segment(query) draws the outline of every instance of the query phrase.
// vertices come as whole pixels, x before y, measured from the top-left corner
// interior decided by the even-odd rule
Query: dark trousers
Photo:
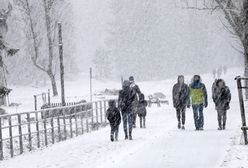
[[[115,140],[118,140],[119,126],[120,125],[116,126],[111,125],[111,130],[110,134],[111,138],[115,138]]]
[[[127,132],[128,130],[130,135],[132,133],[133,123],[133,117],[132,113],[125,112],[127,113],[123,113],[122,116],[123,120],[123,124],[125,135],[126,136],[127,136]]]
[[[137,111],[139,109],[137,107],[133,107],[132,110],[132,114],[133,120],[132,123],[133,121],[133,126],[136,127]]]
[[[147,117],[143,116],[138,117],[140,118],[140,128],[145,128],[146,126],[146,118]]]
[[[204,120],[203,109],[203,104],[199,104],[201,105],[192,105],[194,116],[194,120],[196,129],[198,129],[203,128],[204,124]]]
[[[217,119],[218,117],[218,122],[219,128],[225,128],[226,124],[226,110],[217,110],[218,115]]]
[[[181,125],[181,122],[183,126],[185,123],[186,114],[185,116],[186,107],[180,107],[176,109],[177,115],[177,119],[179,124]]]

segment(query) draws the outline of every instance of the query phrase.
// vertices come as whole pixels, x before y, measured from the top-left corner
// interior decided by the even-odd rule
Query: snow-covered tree
[[[25,24],[24,28],[26,36],[27,41],[25,43],[27,50],[30,54],[33,65],[48,76],[51,82],[53,91],[53,95],[57,95],[56,74],[58,70],[58,53],[57,30],[57,23],[61,21],[66,28],[72,28],[67,25],[72,25],[66,21],[68,21],[66,13],[71,14],[71,9],[70,4],[62,0],[43,0],[39,2],[32,0],[15,0],[15,4],[19,7],[21,13]],[[73,47],[73,43],[71,42],[71,38],[66,38],[65,43],[71,46],[66,47],[68,50]],[[64,59],[67,60],[73,60],[73,58],[70,51],[70,56],[68,51],[64,53],[69,56]],[[73,61],[65,61],[70,63]],[[65,38],[70,36],[65,35]]]

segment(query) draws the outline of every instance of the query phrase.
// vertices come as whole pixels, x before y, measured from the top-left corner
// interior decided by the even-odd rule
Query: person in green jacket
[[[198,75],[194,75],[192,83],[189,85],[191,102],[192,106],[193,109],[195,126],[196,130],[203,130],[204,122],[203,108],[208,106],[208,98],[207,91],[205,86],[201,81],[201,77]]]

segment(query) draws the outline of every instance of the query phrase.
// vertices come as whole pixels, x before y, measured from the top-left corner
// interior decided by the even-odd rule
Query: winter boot
[[[140,116],[140,128],[142,128],[142,118]]]
[[[115,141],[118,141],[118,131],[116,131],[115,134]]]
[[[129,131],[129,140],[133,140],[132,137],[132,131]]]
[[[223,123],[223,127],[222,127],[224,131],[226,128],[225,129],[226,125],[226,121],[224,119]]]
[[[182,124],[182,129],[185,130],[184,124],[183,126]]]
[[[112,136],[111,134],[110,139],[113,143],[114,139],[113,134]]]
[[[226,128],[225,129],[225,125],[224,123],[222,129],[225,130]]]
[[[181,129],[181,123],[179,121],[178,125],[178,129]]]
[[[128,138],[128,135],[126,129],[125,131],[125,140],[129,139]]]
[[[143,121],[143,128],[146,128],[146,118],[144,118]]]

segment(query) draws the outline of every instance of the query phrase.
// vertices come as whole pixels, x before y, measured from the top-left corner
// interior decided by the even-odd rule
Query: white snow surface
[[[213,80],[211,74],[203,75],[203,81],[206,85],[209,95],[209,107],[204,109],[205,121],[205,130],[201,132],[194,130],[193,114],[192,109],[187,109],[186,116],[186,130],[184,131],[177,129],[176,113],[172,105],[164,105],[160,108],[155,106],[148,108],[147,125],[146,129],[135,128],[133,132],[134,141],[124,140],[123,128],[120,126],[119,142],[110,142],[109,138],[110,128],[106,127],[94,132],[88,133],[70,140],[56,144],[44,149],[21,155],[11,159],[0,162],[0,168],[99,168],[171,168],[217,168],[221,167],[234,168],[248,167],[248,147],[241,144],[243,140],[241,134],[240,125],[241,121],[237,93],[236,84],[234,80],[235,75],[242,74],[242,69],[235,68],[228,71],[228,75],[223,76],[232,93],[232,97],[231,108],[228,112],[227,130],[223,131],[217,131],[217,114],[211,99],[211,86]],[[171,89],[176,80],[177,78],[165,81],[143,82],[138,83],[146,95],[154,92],[161,91],[165,93],[171,103]],[[120,85],[114,82],[109,84],[113,88]],[[191,76],[186,76],[187,83],[191,80]],[[102,87],[108,85],[106,81]]]

